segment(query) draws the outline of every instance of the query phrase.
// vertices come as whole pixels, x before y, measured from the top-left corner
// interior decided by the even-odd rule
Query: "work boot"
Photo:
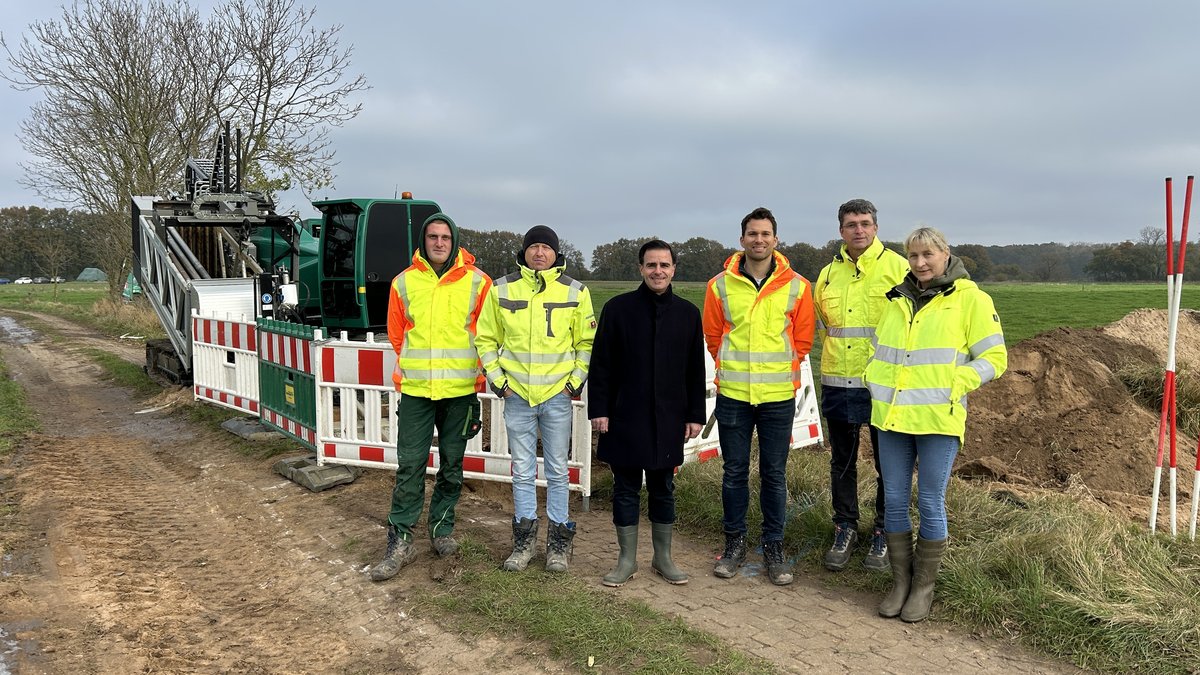
[[[673,534],[673,524],[652,523],[652,539],[653,549],[652,568],[654,572],[661,576],[670,584],[681,585],[688,583],[689,576],[675,565],[672,559],[671,545]]]
[[[558,523],[551,521],[548,529],[547,540],[545,570],[549,572],[563,572],[567,571],[573,547],[573,541],[576,531],[574,522]]]
[[[411,542],[403,538],[396,527],[388,525],[388,532],[387,549],[383,560],[371,568],[370,576],[373,581],[383,581],[395,577],[401,568],[415,560],[417,553],[416,549]]]
[[[638,525],[629,526],[616,526],[616,531],[619,548],[619,556],[616,568],[602,577],[602,585],[610,587],[620,587],[634,577],[638,568],[636,560]]]
[[[824,566],[831,571],[842,571],[848,564],[858,539],[858,534],[853,524],[847,523],[838,523],[835,528],[833,544],[824,557]]]
[[[431,542],[433,550],[441,557],[448,557],[454,555],[459,549],[459,542],[453,537],[449,535],[433,537]]]
[[[883,572],[889,569],[888,543],[887,537],[882,528],[876,527],[873,532],[870,549],[864,558],[862,565],[866,569],[879,572]]]
[[[726,543],[724,552],[715,563],[713,573],[715,577],[728,579],[734,577],[739,567],[743,564],[747,553],[744,534],[734,535],[726,533]]]
[[[893,579],[893,586],[888,595],[879,605],[878,611],[881,616],[888,618],[894,618],[900,614],[910,591],[912,572],[912,561],[913,547],[911,530],[903,532],[886,533],[890,567]]]
[[[502,566],[505,571],[524,571],[535,554],[537,537],[540,522],[536,517],[531,519],[527,518],[518,519],[514,518],[512,525],[513,535],[513,550],[509,557],[504,561]]]
[[[927,619],[932,602],[935,581],[942,557],[947,543],[947,539],[931,540],[918,537],[913,562],[912,586],[901,612],[900,617],[903,621],[912,623]]]
[[[793,582],[792,566],[785,555],[782,541],[763,542],[763,555],[769,578],[773,584],[783,586]]]

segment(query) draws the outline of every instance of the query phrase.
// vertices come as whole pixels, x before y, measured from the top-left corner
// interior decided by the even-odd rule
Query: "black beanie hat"
[[[541,243],[550,247],[556,254],[560,253],[560,245],[558,236],[550,227],[542,225],[536,225],[528,230],[524,238],[523,244],[521,249],[523,254],[532,244]]]

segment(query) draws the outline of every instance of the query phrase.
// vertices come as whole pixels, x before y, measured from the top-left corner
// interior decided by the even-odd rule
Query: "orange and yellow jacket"
[[[801,385],[801,365],[811,349],[815,322],[811,286],[805,278],[793,270],[785,256],[776,251],[774,255],[774,269],[759,289],[744,273],[742,265],[743,252],[737,252],[727,259],[724,270],[709,281],[704,299],[703,324],[706,344],[716,363],[716,384],[721,395],[754,405],[790,399]]]
[[[475,345],[478,320],[492,283],[491,278],[473,265],[475,257],[460,246],[450,267],[440,278],[419,250],[414,253],[411,265],[395,277],[391,285],[388,316],[388,337],[398,355],[392,378],[397,390],[407,394],[436,400],[457,397],[482,391],[485,383]]]

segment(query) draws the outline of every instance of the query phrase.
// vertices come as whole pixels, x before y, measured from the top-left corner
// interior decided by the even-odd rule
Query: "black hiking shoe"
[[[373,581],[383,581],[394,577],[405,566],[417,558],[417,551],[410,541],[403,538],[398,530],[393,526],[389,525],[387,550],[384,559],[371,568],[370,577]]]
[[[790,584],[793,580],[792,565],[785,555],[782,541],[772,541],[763,543],[763,555],[770,581],[774,584],[781,586]]]
[[[717,560],[714,566],[713,573],[715,577],[727,579],[735,576],[739,567],[743,564],[747,553],[745,535],[734,535],[726,534],[726,543],[724,552]]]

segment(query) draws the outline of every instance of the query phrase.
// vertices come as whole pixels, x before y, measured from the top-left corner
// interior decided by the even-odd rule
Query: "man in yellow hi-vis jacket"
[[[474,341],[478,319],[491,284],[490,278],[473,265],[475,257],[458,245],[458,230],[450,217],[438,212],[423,223],[420,247],[413,255],[412,264],[393,279],[389,297],[388,337],[398,355],[392,382],[402,395],[397,408],[397,469],[388,522],[388,543],[385,558],[371,569],[371,578],[377,582],[393,577],[418,554],[412,543],[413,529],[423,510],[426,467],[436,426],[440,461],[427,521],[433,548],[439,556],[452,556],[459,548],[453,536],[455,508],[461,490],[466,442],[480,430],[480,408],[477,395],[484,385]]]
[[[909,268],[904,257],[884,246],[877,237],[878,227],[876,206],[864,199],[855,199],[842,204],[838,211],[839,231],[844,243],[837,255],[818,275],[814,288],[818,336],[824,341],[821,355],[822,413],[826,417],[830,450],[830,481],[834,527],[833,544],[824,557],[824,566],[833,571],[840,571],[848,565],[858,539],[857,525],[859,516],[857,463],[861,427],[868,425],[876,477],[874,525],[869,549],[862,566],[877,571],[886,571],[889,567],[884,529],[884,488],[879,473],[878,432],[870,426],[871,400],[862,375],[872,354],[875,327],[887,303],[886,294],[903,279]]]
[[[497,280],[488,295],[476,342],[484,370],[494,392],[504,398],[504,414],[511,456],[514,508],[512,553],[503,563],[504,570],[523,571],[535,553],[538,528],[536,482],[538,437],[540,429],[546,485],[546,513],[548,519],[545,570],[555,572],[567,571],[576,524],[569,520],[569,477],[568,462],[572,414],[572,398],[579,394],[587,377],[596,325],[590,294],[582,283],[566,275],[558,236],[550,227],[539,225],[528,230],[517,258],[519,270]]]

